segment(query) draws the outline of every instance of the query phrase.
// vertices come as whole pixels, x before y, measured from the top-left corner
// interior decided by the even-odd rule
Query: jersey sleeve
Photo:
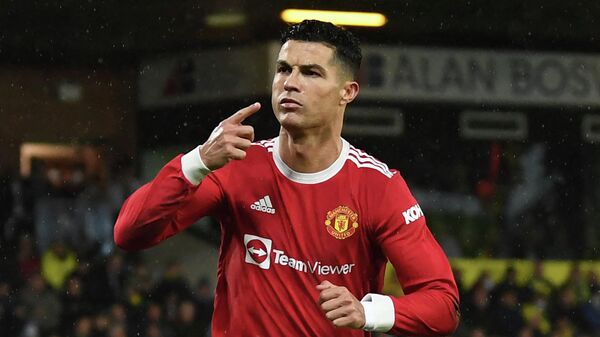
[[[447,257],[427,227],[422,210],[410,192],[403,178],[396,172],[387,185],[385,193],[379,195],[383,196],[373,215],[373,236],[394,268],[405,295],[400,297],[390,297],[394,310],[393,326],[388,333],[412,336],[443,336],[452,334],[458,325],[459,315],[458,309],[459,297],[457,287]]]
[[[182,170],[182,155],[179,155],[164,166],[153,180],[136,190],[124,203],[117,218],[114,230],[114,239],[117,246],[126,250],[138,250],[151,247],[185,229],[204,215],[217,215],[223,207],[223,191],[219,182],[214,173],[209,174],[201,180],[199,184],[190,182]]]

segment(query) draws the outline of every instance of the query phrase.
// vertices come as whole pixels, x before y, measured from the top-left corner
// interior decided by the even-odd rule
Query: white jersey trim
[[[254,145],[260,146],[266,148],[268,152],[273,152],[273,148],[275,140],[275,138],[271,139],[265,140],[262,140],[251,144]]]
[[[349,152],[348,159],[355,163],[358,168],[369,168],[374,169],[378,171],[390,179],[394,174],[396,172],[392,172],[386,164],[378,160],[364,152],[351,146]]]
[[[273,153],[273,158],[276,165],[280,172],[289,179],[297,183],[310,184],[315,184],[323,182],[329,179],[339,172],[347,160],[351,161],[359,168],[367,168],[376,170],[390,179],[396,172],[390,170],[386,164],[376,159],[372,156],[361,150],[349,144],[346,140],[342,138],[342,150],[337,160],[329,167],[322,171],[314,173],[303,173],[295,171],[285,164],[281,158],[279,152],[279,136],[272,139],[259,141],[252,144],[263,147],[269,152]]]
[[[311,173],[303,173],[295,171],[285,164],[281,158],[279,152],[279,137],[277,137],[272,140],[274,141],[272,149],[274,161],[276,166],[283,175],[294,182],[305,184],[317,184],[326,181],[336,175],[341,170],[345,163],[348,156],[350,145],[346,140],[342,139],[342,149],[339,156],[334,163],[327,168],[319,172]]]

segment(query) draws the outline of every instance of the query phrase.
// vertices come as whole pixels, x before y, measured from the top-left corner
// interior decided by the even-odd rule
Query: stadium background
[[[160,246],[141,253],[125,253],[112,246],[112,224],[125,195],[150,178],[172,155],[191,149],[206,138],[216,123],[244,104],[258,100],[267,107],[274,43],[285,24],[278,15],[285,8],[375,11],[387,15],[388,23],[380,28],[349,28],[362,39],[366,54],[361,80],[363,93],[349,110],[343,137],[401,171],[426,213],[429,225],[451,259],[462,290],[462,324],[455,336],[600,336],[600,210],[600,26],[596,23],[600,8],[596,1],[403,1],[345,2],[340,1],[256,3],[242,0],[165,2],[156,0],[143,2],[85,1],[6,1],[0,4],[0,298],[0,336],[199,336],[209,323],[219,235],[215,222],[208,218]],[[277,125],[268,107],[250,120],[260,138],[274,137]],[[401,293],[392,273],[388,273],[387,292]]]

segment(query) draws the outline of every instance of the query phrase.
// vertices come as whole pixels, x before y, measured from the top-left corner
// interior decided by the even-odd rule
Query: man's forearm
[[[171,161],[162,169],[154,180],[138,189],[125,201],[117,219],[114,230],[114,237],[116,245],[126,250],[136,250],[148,248],[175,234],[181,226],[177,222],[177,212],[185,201],[197,187],[187,181],[181,171],[181,155]]]
[[[447,336],[452,334],[456,329],[459,323],[460,315],[457,299],[443,288],[431,287],[432,288],[420,290],[404,296],[396,298],[392,297],[395,310],[395,321],[390,333],[399,335],[418,336]]]

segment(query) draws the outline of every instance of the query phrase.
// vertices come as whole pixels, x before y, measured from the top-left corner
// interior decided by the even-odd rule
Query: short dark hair
[[[282,34],[281,43],[283,44],[289,40],[305,41],[310,42],[320,42],[330,46],[334,49],[334,57],[340,60],[343,65],[348,68],[353,78],[356,78],[360,68],[362,57],[359,39],[350,32],[341,27],[332,24],[332,23],[315,20],[305,20],[301,22],[290,26]]]

